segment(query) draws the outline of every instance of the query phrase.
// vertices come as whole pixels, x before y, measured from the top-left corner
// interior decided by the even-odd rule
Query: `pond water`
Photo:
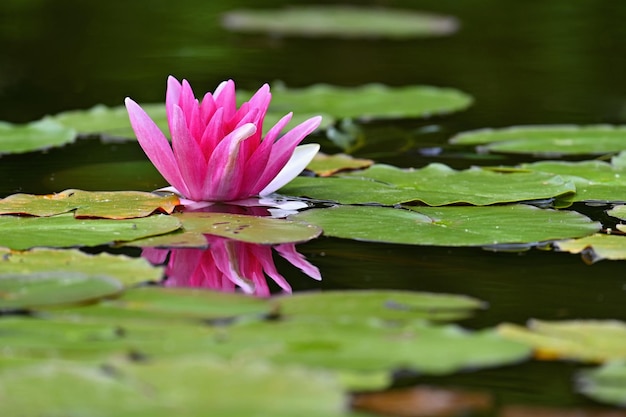
[[[450,37],[399,41],[286,38],[228,33],[220,27],[218,15],[227,10],[244,7],[274,7],[287,3],[281,0],[204,2],[196,0],[164,1],[3,1],[0,7],[0,42],[4,56],[0,65],[0,119],[21,123],[66,110],[90,107],[98,103],[116,106],[128,95],[141,102],[162,101],[167,74],[190,80],[198,91],[212,90],[222,79],[233,78],[241,88],[254,89],[264,82],[278,80],[293,88],[322,83],[349,86],[378,82],[395,86],[418,84],[454,87],[473,95],[476,101],[467,111],[431,119],[364,124],[365,136],[374,143],[354,155],[403,167],[421,167],[430,162],[442,162],[459,169],[482,164],[513,164],[530,158],[488,157],[450,150],[445,141],[455,133],[478,128],[531,124],[569,123],[580,124],[626,124],[626,3],[618,1],[553,1],[469,0],[377,1],[370,4],[424,9],[457,16],[461,23],[461,31]],[[276,262],[295,290],[388,288],[466,294],[489,302],[489,308],[462,322],[465,327],[480,328],[506,322],[525,323],[529,318],[550,319],[603,318],[626,320],[626,279],[623,262],[603,261],[588,266],[579,256],[534,249],[519,252],[489,251],[478,248],[454,248],[368,243],[323,237],[297,247],[322,272],[322,282],[311,280],[280,259]],[[2,156],[0,194],[4,196],[18,192],[45,193],[71,188],[91,190],[152,190],[165,184],[135,143],[102,143],[98,140],[83,140],[74,145],[46,152]],[[499,402],[566,406],[594,404],[571,390],[572,364],[531,362],[525,365],[438,378],[407,377],[407,381],[480,388],[494,393]],[[578,206],[578,210],[602,219],[602,209]]]

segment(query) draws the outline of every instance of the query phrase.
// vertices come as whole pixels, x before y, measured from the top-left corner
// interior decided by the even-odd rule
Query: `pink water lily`
[[[167,80],[166,109],[171,140],[171,145],[163,133],[140,106],[130,98],[126,98],[125,102],[132,127],[144,152],[176,193],[185,198],[196,202],[205,201],[233,201],[255,196],[264,196],[272,193],[290,181],[302,171],[319,150],[319,144],[297,145],[320,125],[321,117],[314,117],[302,123],[280,136],[281,132],[292,118],[291,112],[283,117],[263,136],[263,123],[271,98],[269,86],[265,83],[249,100],[237,108],[235,86],[232,80],[221,83],[213,93],[207,93],[200,102],[195,96],[189,83],[185,79],[181,83],[171,75]]]

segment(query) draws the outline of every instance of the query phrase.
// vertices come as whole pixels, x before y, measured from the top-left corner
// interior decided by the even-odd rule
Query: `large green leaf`
[[[519,172],[503,173],[475,168],[462,171],[456,171],[443,164],[431,164],[421,169],[402,169],[387,165],[377,164],[366,170],[347,174],[341,177],[324,178],[298,177],[280,190],[281,194],[333,201],[345,204],[377,203],[388,205],[418,201],[435,206],[462,203],[481,205],[550,198],[576,192],[572,182],[555,175],[537,172]]]
[[[519,126],[500,129],[484,129],[462,133],[452,138],[450,142],[454,144],[486,144],[482,149],[495,152],[514,153],[528,153],[538,155],[550,156],[580,154],[602,154],[618,152],[626,149],[626,127],[622,126],[602,125],[580,126],[572,125],[539,125],[535,126]]]
[[[320,235],[321,231],[319,227],[298,221],[236,214],[205,212],[190,212],[188,213],[177,213],[172,216],[180,221],[183,226],[184,232],[148,238],[127,243],[131,246],[152,247],[204,247],[208,244],[202,235],[207,234],[220,236],[239,241],[261,244],[276,244],[308,241]]]
[[[118,281],[110,277],[100,274],[90,274],[61,271],[53,271],[49,272],[41,272],[27,275],[14,273],[0,273],[0,310],[6,310],[25,309],[33,307],[41,307],[88,302],[101,298],[118,294],[123,290],[123,285]]]
[[[344,416],[344,395],[335,378],[328,374],[309,370],[272,367],[259,363],[252,364],[220,362],[200,356],[179,359],[130,363],[118,361],[100,365],[56,361],[13,368],[0,374],[0,395],[3,413],[12,416],[90,416],[94,417],[123,416],[149,417],[172,416],[214,416],[315,417]]]
[[[621,361],[607,363],[595,369],[589,369],[579,372],[577,376],[577,390],[593,399],[597,401],[622,407],[626,407],[626,363]]]
[[[71,143],[75,140],[76,132],[72,129],[50,120],[41,120],[22,125],[16,125],[5,122],[0,122],[0,154],[11,153],[21,153],[46,149]]]
[[[70,189],[55,194],[45,195],[15,194],[0,200],[0,214],[27,214],[37,216],[50,216],[74,211],[75,217],[95,217],[117,219],[144,217],[149,215],[158,210],[168,213],[172,212],[176,206],[180,204],[179,198],[173,195],[161,196],[152,193],[133,191],[101,192],[91,192]]]
[[[458,27],[457,21],[452,17],[408,10],[360,7],[311,5],[278,9],[233,10],[223,16],[222,23],[226,28],[238,32],[267,33],[275,35],[315,37],[357,38],[385,38],[398,39],[447,35],[456,31]]]
[[[20,252],[0,249],[0,274],[18,274],[26,278],[48,272],[78,274],[104,275],[115,279],[127,285],[131,285],[148,281],[157,281],[161,279],[163,273],[162,268],[153,266],[146,260],[142,258],[133,258],[123,255],[114,255],[106,253],[91,255],[78,250],[36,249]]]
[[[291,217],[320,226],[326,236],[368,241],[421,245],[460,246],[480,246],[513,243],[530,243],[584,236],[594,233],[601,228],[599,224],[576,212],[548,210],[525,205],[474,207],[411,207],[411,210],[380,207],[356,206],[337,206],[332,208],[307,210]]]
[[[498,329],[500,334],[508,339],[527,344],[535,349],[535,356],[544,359],[564,359],[591,362],[602,362],[614,360],[626,360],[626,323],[619,321],[608,320],[604,321],[596,320],[577,320],[557,322],[552,322],[533,320],[525,327],[512,324],[502,324]]]
[[[142,218],[122,220],[100,219],[83,220],[74,218],[73,214],[68,213],[47,217],[38,217],[0,216],[0,246],[21,250],[37,247],[53,247],[94,246],[116,242],[127,241],[170,232],[180,228],[181,224],[176,217],[165,215],[156,215]]]

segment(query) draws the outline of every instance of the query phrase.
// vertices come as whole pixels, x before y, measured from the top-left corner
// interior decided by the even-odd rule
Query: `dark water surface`
[[[378,81],[391,85],[424,84],[455,87],[474,95],[476,103],[469,111],[433,120],[366,125],[368,138],[388,138],[382,145],[366,148],[359,156],[373,157],[381,162],[418,167],[435,160],[460,168],[481,162],[475,158],[445,152],[435,157],[425,156],[421,149],[441,146],[454,133],[475,128],[544,123],[626,123],[626,1],[577,1],[451,0],[343,2],[414,8],[452,14],[461,19],[462,31],[449,38],[402,41],[369,40],[289,39],[227,33],[219,27],[219,14],[232,8],[280,6],[286,1],[153,1],[3,0],[0,5],[0,119],[19,123],[66,110],[90,107],[98,103],[119,106],[127,95],[140,102],[163,101],[167,74],[189,79],[197,92],[212,90],[222,79],[233,78],[241,88],[254,89],[264,82],[282,79],[288,86],[305,86],[320,82],[349,86]],[[298,247],[323,273],[322,283],[313,282],[287,265],[278,263],[295,289],[396,288],[466,294],[488,301],[490,308],[462,323],[469,327],[491,326],[506,321],[522,323],[529,319],[613,318],[626,320],[626,276],[623,262],[603,261],[589,266],[576,255],[533,250],[519,253],[488,252],[477,248],[446,248],[375,244],[323,238]],[[92,190],[155,189],[163,182],[135,143],[108,143],[88,139],[71,146],[42,153],[0,157],[0,195],[22,192],[42,193],[74,188]],[[572,365],[532,363],[523,366],[470,373],[435,381],[489,389],[502,401],[557,405],[590,404],[587,399],[571,394]],[[436,133],[420,134],[420,126],[437,124]],[[511,159],[497,158],[482,163],[514,163]]]

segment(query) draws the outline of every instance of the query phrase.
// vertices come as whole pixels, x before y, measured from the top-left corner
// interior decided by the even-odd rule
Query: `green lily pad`
[[[576,382],[577,390],[596,401],[622,407],[626,407],[626,363],[618,361],[619,362],[610,362],[594,369],[589,369],[582,371],[577,374]]]
[[[182,225],[176,217],[165,215],[156,215],[142,218],[121,220],[101,219],[91,219],[87,220],[75,219],[73,214],[67,213],[48,217],[34,217],[0,216],[0,245],[16,250],[22,250],[37,247],[51,247],[94,246],[123,241],[128,241],[155,235],[163,234],[179,229]]]
[[[91,302],[104,297],[116,295],[124,289],[123,284],[113,278],[99,274],[88,274],[73,272],[55,271],[24,275],[12,273],[0,273],[0,310],[28,309],[34,307],[44,307],[68,304]]]
[[[587,362],[602,362],[616,360],[626,360],[626,323],[614,320],[601,321],[597,320],[577,320],[557,322],[550,322],[533,320],[525,327],[506,323],[499,326],[498,330],[500,334],[508,339],[527,344],[535,349],[535,356],[541,359],[551,360],[558,359],[576,360]]]
[[[594,235],[583,237],[578,239],[574,239],[554,242],[554,246],[559,250],[576,254],[581,253],[586,262],[590,264],[604,259],[615,260],[622,260],[626,259],[626,236],[618,235],[594,234]]]
[[[207,243],[203,235],[208,234],[220,236],[239,241],[261,244],[275,244],[304,242],[312,239],[320,235],[322,231],[319,227],[301,222],[282,219],[223,213],[201,212],[191,212],[189,213],[177,213],[171,216],[180,221],[183,226],[184,232],[148,238],[127,243],[128,246],[153,247],[206,247]]]
[[[626,205],[618,205],[607,211],[607,214],[613,217],[614,217],[618,218],[622,220],[626,220]]]
[[[311,209],[290,217],[320,226],[326,236],[368,241],[420,245],[455,246],[480,246],[513,243],[530,243],[585,236],[600,230],[600,224],[576,212],[541,209],[526,205],[511,205],[507,206],[472,207],[410,207],[410,210],[381,207],[355,206],[340,206],[324,209]]]
[[[338,118],[355,118],[367,120],[393,118],[417,118],[449,113],[462,110],[470,106],[473,101],[472,97],[456,89],[425,86],[388,87],[380,84],[371,84],[355,87],[340,87],[323,84],[318,84],[307,88],[297,89],[287,89],[276,86],[272,88],[273,93],[271,108],[272,112],[285,114],[292,111],[296,114],[317,114],[321,111],[328,113]]]
[[[0,275],[9,274],[20,275],[25,277],[36,276],[47,272],[95,275],[103,275],[114,278],[126,285],[133,285],[141,282],[152,281],[159,281],[162,277],[163,272],[162,268],[153,266],[146,260],[142,258],[133,258],[123,255],[114,255],[106,253],[91,255],[78,250],[34,249],[22,252],[11,251],[4,249],[0,249]]]
[[[0,394],[3,410],[7,415],[22,416],[46,415],[51,416],[87,415],[95,417],[116,416],[172,416],[172,410],[179,416],[258,416],[287,417],[297,416],[308,417],[344,416],[344,395],[336,379],[331,375],[310,370],[279,368],[256,363],[248,364],[220,362],[204,357],[185,358],[137,363],[113,362],[102,365],[56,361],[13,368],[0,374]]]
[[[626,126],[598,125],[585,126],[567,125],[538,125],[536,126],[518,126],[499,129],[484,129],[462,133],[452,138],[450,143],[467,145],[486,144],[482,149],[493,152],[533,154],[552,157],[563,155],[592,154],[604,154],[618,152],[626,149]]]
[[[100,104],[86,110],[74,110],[61,113],[51,116],[47,116],[46,120],[51,120],[69,128],[73,129],[80,134],[85,135],[90,135],[101,134],[109,136],[125,138],[134,138],[135,135],[130,124],[128,115],[125,106],[108,107]],[[169,132],[164,104],[143,104],[142,107],[164,132]]]
[[[471,297],[456,295],[395,291],[369,290],[367,291],[353,291],[348,294],[344,291],[329,291],[321,293],[301,293],[275,298],[280,306],[281,315],[303,317],[320,318],[338,320],[342,319],[364,321],[372,320],[405,321],[421,318],[439,321],[455,320],[469,317],[474,310],[486,307],[484,303]]]
[[[236,32],[267,33],[274,35],[291,36],[348,38],[381,38],[400,39],[449,35],[458,29],[458,21],[453,17],[428,13],[396,9],[341,6],[323,6],[313,5],[278,9],[236,10],[226,13],[221,20],[225,28]]]
[[[77,133],[72,129],[50,120],[41,120],[22,125],[17,125],[5,122],[0,122],[0,154],[15,153],[21,153],[47,149],[53,147],[62,146],[74,142]]]
[[[546,161],[520,165],[522,169],[553,174],[561,176],[564,180],[571,181],[576,186],[576,193],[559,197],[559,200],[566,202],[592,201],[599,202],[621,202],[626,201],[626,169],[601,161],[584,161],[578,162]]]
[[[326,155],[328,154],[318,153],[307,167],[307,169],[314,172],[319,176],[326,177],[337,173],[343,171],[368,168],[374,164],[373,160],[358,158],[354,158],[348,155],[344,154]]]
[[[421,169],[402,169],[387,165],[377,164],[366,170],[347,174],[341,177],[324,178],[298,177],[278,191],[284,195],[298,196],[349,204],[377,203],[387,205],[419,201],[432,206],[436,206],[463,203],[478,205],[483,205],[550,198],[576,192],[572,182],[555,175],[537,172],[522,172],[502,173],[476,168],[460,171],[456,171],[443,164],[431,164]]]
[[[101,192],[91,192],[69,189],[56,194],[44,195],[15,194],[0,200],[0,214],[26,214],[36,216],[51,216],[74,211],[75,217],[93,217],[119,219],[146,217],[158,210],[170,214],[180,202],[176,195],[160,196],[152,193],[133,191]]]

